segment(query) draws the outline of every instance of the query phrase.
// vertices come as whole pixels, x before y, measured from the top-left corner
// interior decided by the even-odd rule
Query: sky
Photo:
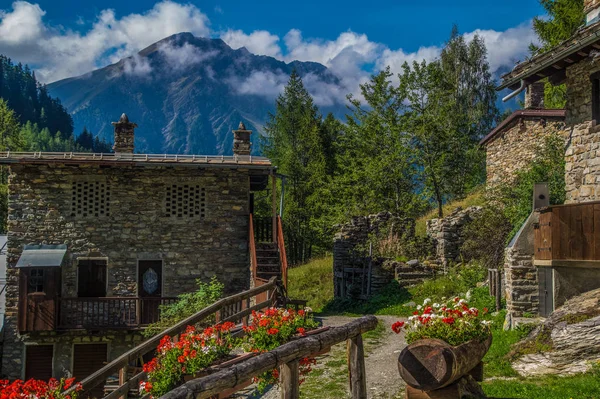
[[[455,23],[468,40],[478,33],[486,41],[491,71],[497,75],[526,57],[528,44],[537,40],[531,28],[531,18],[544,13],[537,0],[428,0],[365,1],[315,0],[288,1],[260,0],[230,1],[208,0],[204,1],[86,0],[44,0],[14,1],[0,0],[0,53],[33,67],[39,80],[48,83],[61,79],[82,74],[118,61],[171,34],[187,31],[197,36],[221,38],[233,48],[245,47],[253,53],[272,56],[287,62],[294,60],[321,62],[346,81],[364,81],[369,74],[390,66],[393,72],[398,72],[404,61],[431,60],[437,57]]]

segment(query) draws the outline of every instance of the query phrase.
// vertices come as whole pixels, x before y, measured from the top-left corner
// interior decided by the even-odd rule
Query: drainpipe
[[[524,79],[521,79],[520,86],[519,88],[503,98],[502,101],[505,102],[513,98],[523,91],[525,88],[526,84]]]
[[[279,215],[283,220],[284,203],[285,191],[285,187],[286,177],[282,175],[278,175],[279,178],[280,176],[281,182],[281,189],[280,206]]]

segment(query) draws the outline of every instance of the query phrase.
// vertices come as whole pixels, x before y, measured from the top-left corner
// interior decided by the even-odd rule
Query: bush
[[[465,240],[461,248],[461,255],[467,259],[475,259],[479,261],[487,268],[499,268],[503,263],[505,246],[512,228],[510,221],[505,217],[501,209],[494,207],[488,205],[469,224],[464,227],[463,232]]]
[[[205,283],[198,279],[197,284],[198,288],[195,292],[179,295],[176,303],[160,306],[160,320],[148,326],[143,332],[144,337],[150,337],[156,335],[161,331],[191,316],[215,302],[221,298],[223,293],[224,285],[213,277],[209,283]],[[205,320],[209,324],[215,320]]]

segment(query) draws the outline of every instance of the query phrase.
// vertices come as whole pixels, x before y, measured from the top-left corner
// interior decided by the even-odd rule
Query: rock
[[[416,307],[416,303],[414,301],[410,301],[410,302],[404,304],[403,306],[406,307]]]
[[[414,259],[409,261],[405,264],[408,266],[411,267],[417,267],[419,265],[419,261],[418,259]]]
[[[586,293],[569,300],[560,308],[553,312],[549,318],[532,332],[527,338],[516,345],[512,353],[518,359],[513,362],[513,367],[521,376],[534,376],[548,374],[566,375],[588,371],[591,362],[600,360],[600,305],[600,288]]]

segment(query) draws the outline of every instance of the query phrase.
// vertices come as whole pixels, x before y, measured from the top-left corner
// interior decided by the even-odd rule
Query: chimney
[[[127,115],[123,113],[118,122],[111,122],[114,127],[114,142],[113,149],[115,153],[128,153],[133,154],[134,150],[134,130],[137,126],[137,124],[129,122]]]
[[[525,96],[525,109],[544,109],[544,96],[545,82],[536,82],[527,86]]]
[[[600,12],[600,0],[584,0],[584,12],[586,16],[586,25],[591,25],[599,20]]]
[[[233,147],[233,151],[234,155],[250,155],[251,147],[250,136],[253,132],[251,130],[247,130],[243,122],[240,122],[237,130],[233,130],[234,136]]]

